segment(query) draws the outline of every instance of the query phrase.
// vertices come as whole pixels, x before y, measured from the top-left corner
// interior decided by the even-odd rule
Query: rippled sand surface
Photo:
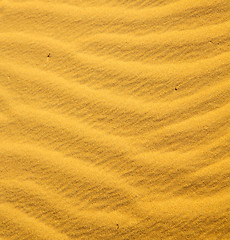
[[[206,0],[200,1],[170,0],[4,0],[0,2],[0,240],[69,240],[74,239],[99,240],[186,240],[230,240],[230,47],[230,0]]]

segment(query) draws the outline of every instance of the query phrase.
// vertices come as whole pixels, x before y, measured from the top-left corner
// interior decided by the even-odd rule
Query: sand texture
[[[70,240],[74,239],[95,240],[230,240],[230,44],[230,0],[224,0],[55,0],[1,0],[0,5],[0,240]]]

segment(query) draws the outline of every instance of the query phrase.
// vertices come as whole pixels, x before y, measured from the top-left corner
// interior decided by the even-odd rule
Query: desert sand
[[[230,60],[230,0],[170,0],[2,0],[0,4],[0,239],[35,240],[107,239],[142,240],[226,240],[230,239]]]

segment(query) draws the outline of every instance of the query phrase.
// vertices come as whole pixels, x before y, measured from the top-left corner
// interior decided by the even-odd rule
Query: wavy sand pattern
[[[230,0],[187,1],[183,0],[45,0],[2,0],[0,4],[0,239],[58,240],[83,239],[131,239],[210,240],[225,240],[230,239],[230,66]]]

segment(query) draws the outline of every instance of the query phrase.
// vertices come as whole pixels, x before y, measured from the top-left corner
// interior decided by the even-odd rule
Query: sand
[[[0,4],[0,239],[35,240],[107,239],[172,240],[230,240],[230,40],[230,0],[218,0],[189,1],[183,0],[48,0],[2,0]]]

